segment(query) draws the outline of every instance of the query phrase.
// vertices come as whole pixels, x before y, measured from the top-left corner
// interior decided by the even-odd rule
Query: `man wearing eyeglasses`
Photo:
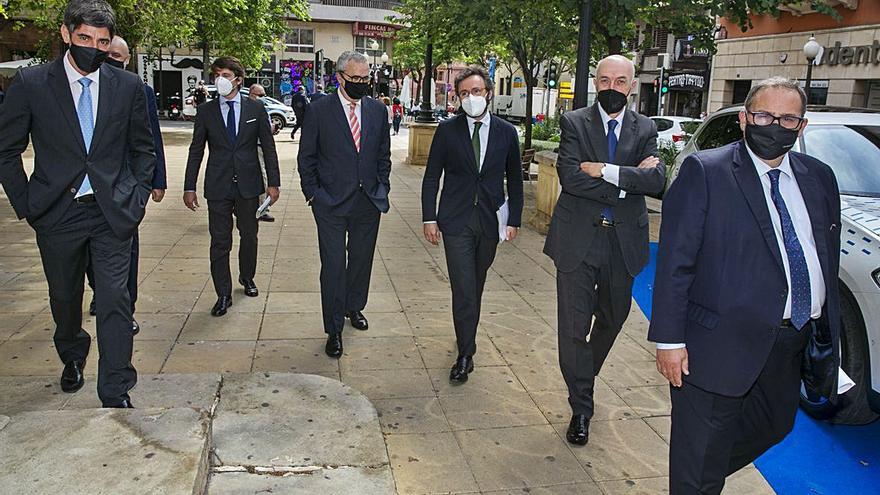
[[[840,320],[837,274],[840,248],[840,200],[836,180],[829,166],[811,157],[790,151],[805,127],[806,98],[798,83],[782,78],[771,78],[753,86],[738,117],[745,139],[717,149],[701,151],[689,156],[665,197],[649,339],[657,344],[657,369],[671,382],[672,422],[670,449],[670,494],[719,494],[727,476],[746,466],[788,434],[793,426],[798,405],[804,351],[813,333],[830,338],[836,360]],[[834,386],[827,397],[833,400]]]
[[[325,352],[329,357],[338,358],[343,354],[342,333],[345,317],[357,330],[368,330],[368,321],[362,312],[367,303],[372,265],[381,215],[389,210],[390,173],[391,169],[390,130],[385,106],[370,97],[370,70],[366,57],[354,50],[341,53],[337,63],[339,87],[338,95],[317,100],[307,107],[304,118],[298,156],[298,167],[303,192],[316,220],[321,264],[320,282],[324,331],[328,335]]]
[[[464,383],[474,368],[473,357],[476,351],[476,335],[480,314],[481,299],[488,271],[494,259],[501,234],[499,227],[504,228],[504,240],[514,240],[520,226],[523,203],[522,172],[518,137],[515,127],[503,120],[488,113],[488,103],[492,90],[492,82],[487,71],[475,65],[462,70],[455,80],[455,89],[463,113],[440,124],[432,142],[422,186],[422,205],[425,239],[438,246],[442,235],[452,292],[452,311],[459,355],[450,372],[450,381],[454,384]],[[496,212],[505,202],[505,178],[508,192],[507,208],[509,215],[506,226],[500,225]],[[436,207],[441,175],[444,181],[439,213]]]

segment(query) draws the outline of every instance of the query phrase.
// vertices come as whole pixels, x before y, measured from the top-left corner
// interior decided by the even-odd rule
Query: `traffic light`
[[[661,72],[661,77],[660,90],[661,94],[666,94],[669,90],[669,73],[663,69]]]
[[[547,82],[547,87],[551,89],[556,88],[558,81],[558,67],[555,62],[551,61],[548,69]]]

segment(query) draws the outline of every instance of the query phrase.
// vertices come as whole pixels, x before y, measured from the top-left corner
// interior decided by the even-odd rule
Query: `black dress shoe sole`
[[[566,439],[570,444],[582,446],[587,444],[589,439],[588,436],[586,437],[581,438],[577,437],[573,437],[568,434],[567,433],[566,438]]]
[[[66,393],[74,393],[80,390],[84,385],[84,379],[79,382],[70,388],[70,386],[66,386],[62,384],[61,387],[62,391]]]
[[[368,330],[369,326],[367,321],[366,320],[362,323],[353,319],[346,315],[346,318],[350,320],[349,321],[352,327],[356,329],[361,331],[365,331]]]
[[[253,289],[248,289],[241,279],[239,279],[239,283],[243,288],[244,286],[244,294],[249,297],[257,297],[259,294],[258,288],[254,287]]]

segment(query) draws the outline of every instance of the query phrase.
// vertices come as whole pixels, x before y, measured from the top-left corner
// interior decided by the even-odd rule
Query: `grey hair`
[[[494,81],[490,78],[487,70],[480,66],[476,65],[471,65],[460,71],[454,80],[454,88],[457,95],[459,86],[464,80],[474,76],[480,76],[484,81],[486,89],[490,91],[494,89]]]
[[[747,110],[751,111],[754,100],[760,91],[770,88],[778,88],[785,89],[797,92],[801,100],[802,107],[801,116],[805,115],[807,103],[806,94],[797,81],[779,76],[775,76],[770,78],[760,81],[751,88],[745,100],[744,106]]]
[[[362,54],[356,51],[349,50],[343,52],[339,57],[337,61],[336,68],[337,72],[344,72],[349,62],[353,62],[359,64],[368,64],[367,58]]]

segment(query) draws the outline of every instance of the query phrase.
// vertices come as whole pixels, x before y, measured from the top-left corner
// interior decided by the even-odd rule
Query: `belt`
[[[78,197],[74,198],[75,203],[85,204],[97,202],[94,194],[88,194]]]

